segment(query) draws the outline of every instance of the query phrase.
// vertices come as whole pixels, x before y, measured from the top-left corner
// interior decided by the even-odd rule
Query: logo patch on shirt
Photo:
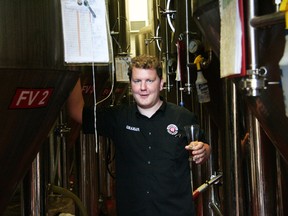
[[[167,126],[167,132],[172,135],[176,135],[178,132],[178,128],[175,124],[171,124]]]

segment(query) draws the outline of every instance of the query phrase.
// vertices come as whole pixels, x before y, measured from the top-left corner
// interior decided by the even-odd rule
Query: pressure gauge
[[[190,41],[188,45],[188,48],[189,52],[194,54],[195,53],[198,51],[201,44],[201,41],[199,40],[194,39]]]

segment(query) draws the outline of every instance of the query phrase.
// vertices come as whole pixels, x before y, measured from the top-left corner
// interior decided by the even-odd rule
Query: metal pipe
[[[285,21],[285,13],[283,12],[278,12],[274,13],[261,16],[255,17],[253,17],[250,21],[251,26],[256,28],[265,27],[282,23],[286,22]]]
[[[119,0],[117,0],[117,17],[116,22],[119,22],[117,23],[118,25],[118,29],[117,29],[119,33],[120,33],[122,29],[121,28],[121,21],[120,8],[120,4]],[[122,51],[123,50],[120,50],[120,54]]]
[[[231,132],[232,132],[233,140],[233,154],[234,162],[233,167],[235,171],[235,183],[235,201],[236,212],[234,212],[238,215],[243,215],[243,206],[241,206],[242,201],[241,197],[243,197],[241,191],[244,188],[240,187],[242,186],[241,175],[241,160],[240,144],[239,130],[238,123],[238,118],[237,113],[238,115],[237,96],[237,92],[235,84],[233,82],[232,87],[232,106],[233,124]]]
[[[62,162],[61,166],[62,170],[62,186],[65,188],[67,188],[68,183],[67,176],[67,146],[65,134],[66,133],[66,129],[63,118],[63,109],[62,111],[61,109],[59,118],[60,120],[60,135],[59,133],[61,145],[62,157]]]
[[[223,170],[228,171],[223,173],[224,175],[224,202],[226,206],[224,215],[232,215],[236,216],[247,215],[244,213],[243,200],[244,199],[243,192],[244,190],[242,176],[242,159],[240,137],[238,124],[239,120],[238,112],[237,93],[235,85],[231,79],[225,79],[225,105],[226,109],[225,116],[226,121],[225,126],[225,132],[226,136],[225,141],[225,153],[223,153],[225,159],[223,160],[228,162],[224,164]]]
[[[40,189],[41,191],[40,184],[40,159],[39,152],[36,157],[32,163],[31,182],[31,216],[41,216],[41,197]]]
[[[96,146],[94,134],[83,134],[81,131],[80,136],[80,155],[81,159],[80,164],[80,198],[82,201],[88,212],[88,215],[98,215],[99,200],[98,199],[98,189],[99,183],[97,178],[98,172],[94,171],[99,169],[97,165],[98,155],[95,150]]]
[[[251,210],[253,215],[264,215],[269,214],[269,210],[270,206],[264,204],[266,203],[265,198],[268,193],[264,187],[266,183],[265,178],[263,171],[264,165],[263,163],[264,159],[261,149],[261,142],[260,125],[258,121],[255,117],[250,114],[250,131],[251,137],[250,142],[251,142],[249,151],[250,159],[249,157],[251,172],[251,194],[252,208]],[[250,25],[250,21],[255,17],[258,10],[258,6],[259,4],[257,0],[249,0],[247,5],[248,17],[248,27],[247,25],[248,33],[248,41],[249,47],[247,55],[250,58],[247,58],[248,62],[252,71],[257,71],[258,67],[258,51],[257,47],[258,41],[257,29]]]
[[[167,19],[167,21],[173,33],[174,31],[175,33],[175,29],[172,23],[171,18],[171,14],[175,13],[175,11],[171,11],[170,8],[170,4],[171,0],[167,0],[166,10],[165,11]]]
[[[215,213],[217,214],[216,215],[220,216],[224,216],[223,215],[220,209],[216,203],[212,202],[211,203],[210,201],[209,206],[211,209],[213,213],[215,216],[214,212]]]
[[[247,54],[250,60],[250,69],[252,70],[256,70],[258,66],[258,59],[257,40],[256,29],[249,24],[251,22],[249,22],[247,26],[248,45],[250,49],[249,49]],[[249,0],[248,2],[248,6],[247,11],[248,11],[247,15],[248,17],[248,21],[249,21],[256,16],[257,6],[258,1],[256,0]]]
[[[258,121],[254,116],[250,115],[250,138],[251,136],[250,143],[250,157],[251,157],[249,161],[251,162],[250,166],[251,170],[251,199],[253,204],[251,210],[253,215],[265,215],[264,199],[263,199],[265,194],[263,186],[265,185],[265,179],[263,179],[263,174],[262,169],[263,171],[262,156],[261,151],[259,147],[261,142],[260,127],[260,125]]]
[[[220,174],[220,171],[219,173],[215,171],[219,170],[218,165],[218,160],[219,160],[218,156],[218,152],[217,149],[219,144],[222,143],[219,139],[219,136],[217,144],[215,141],[215,137],[213,135],[212,122],[211,115],[209,115],[209,117],[207,120],[207,125],[205,128],[205,132],[207,135],[208,143],[211,145],[212,153],[211,152],[210,158],[208,161],[208,172],[210,176],[217,176],[217,173]],[[217,204],[219,199],[218,194],[218,187],[213,186],[209,191],[208,197],[209,195],[209,201],[207,200],[203,201],[206,203],[209,202],[207,205],[210,206],[210,204],[209,203],[213,203],[215,205]],[[208,208],[206,211],[208,216],[209,215],[214,216],[215,214],[214,215],[215,210],[212,209],[214,208],[209,208],[211,209],[208,213]],[[223,176],[223,174],[221,172],[221,179]],[[216,154],[212,152],[216,152],[217,152]]]
[[[88,193],[89,187],[88,189],[87,184],[86,182],[88,178],[88,172],[89,172],[86,167],[87,167],[88,160],[87,159],[87,150],[86,135],[81,132],[80,135],[80,159],[81,157],[80,164],[80,171],[81,173],[79,181],[80,181],[80,197],[82,201],[86,207],[89,206],[89,202],[88,201],[89,199],[87,195]]]
[[[191,85],[190,74],[190,70],[189,63],[190,65],[189,54],[189,39],[190,41],[189,32],[189,5],[188,0],[185,0],[185,23],[186,39],[186,59],[187,65],[186,63],[187,75],[187,84],[186,82],[187,93],[190,94],[191,92]]]
[[[271,141],[266,136],[263,131],[259,121],[254,115],[250,114],[249,118],[250,130],[250,153],[246,154],[251,156],[248,158],[250,170],[250,180],[251,184],[250,186],[251,190],[250,194],[251,196],[250,200],[252,205],[251,214],[254,215],[274,215],[276,207],[276,201],[277,191],[270,185],[276,185],[277,180],[275,180],[275,176],[271,176],[271,167],[277,167],[275,158],[276,158],[275,152],[270,149]],[[278,211],[280,209],[278,205],[277,207]],[[277,178],[279,177],[275,172]]]
[[[159,41],[161,38],[159,37],[160,23],[161,22],[159,22],[156,29],[156,37],[155,38],[157,39],[155,39],[157,47],[159,51],[160,53],[161,51],[161,49]]]
[[[165,42],[166,48],[165,53],[166,51],[165,55],[166,59],[165,58],[166,74],[167,82],[166,91],[169,92],[170,92],[171,88],[170,90],[171,85],[170,80],[170,75],[168,63],[169,61],[169,34],[168,21],[166,18],[165,33],[165,40],[166,38]],[[167,2],[166,3],[167,5]]]
[[[54,134],[53,132],[49,134],[49,148],[50,164],[50,183],[54,183],[55,177],[55,168],[56,170],[55,163],[55,159],[54,154],[55,156],[54,140]]]

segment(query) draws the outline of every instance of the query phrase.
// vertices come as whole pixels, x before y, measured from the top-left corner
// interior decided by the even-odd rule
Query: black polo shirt
[[[188,157],[190,153],[184,148],[187,143],[187,139],[183,127],[197,122],[196,116],[186,109],[171,103],[162,102],[164,103],[151,118],[141,115],[135,105],[123,105],[110,108],[97,112],[97,132],[103,136],[110,137],[115,145],[116,153],[116,199],[118,216],[190,216],[194,215],[194,206],[193,202]],[[94,124],[93,111],[85,108],[83,112],[83,133],[94,133]]]

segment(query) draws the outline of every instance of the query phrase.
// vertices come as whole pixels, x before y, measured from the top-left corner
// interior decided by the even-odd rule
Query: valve
[[[146,46],[151,43],[155,41],[161,41],[162,38],[157,36],[152,36],[151,38],[145,39],[144,40]]]
[[[261,91],[265,89],[267,89],[267,78],[266,80],[267,69],[264,67],[260,67],[260,68],[252,70],[253,69],[247,70],[247,73],[248,77],[242,78],[240,84],[241,89],[245,91],[247,96],[259,96]]]
[[[64,124],[60,124],[56,127],[55,132],[57,136],[63,137],[65,133],[66,134],[69,133],[71,130],[71,128],[66,126],[68,125],[65,123]]]

